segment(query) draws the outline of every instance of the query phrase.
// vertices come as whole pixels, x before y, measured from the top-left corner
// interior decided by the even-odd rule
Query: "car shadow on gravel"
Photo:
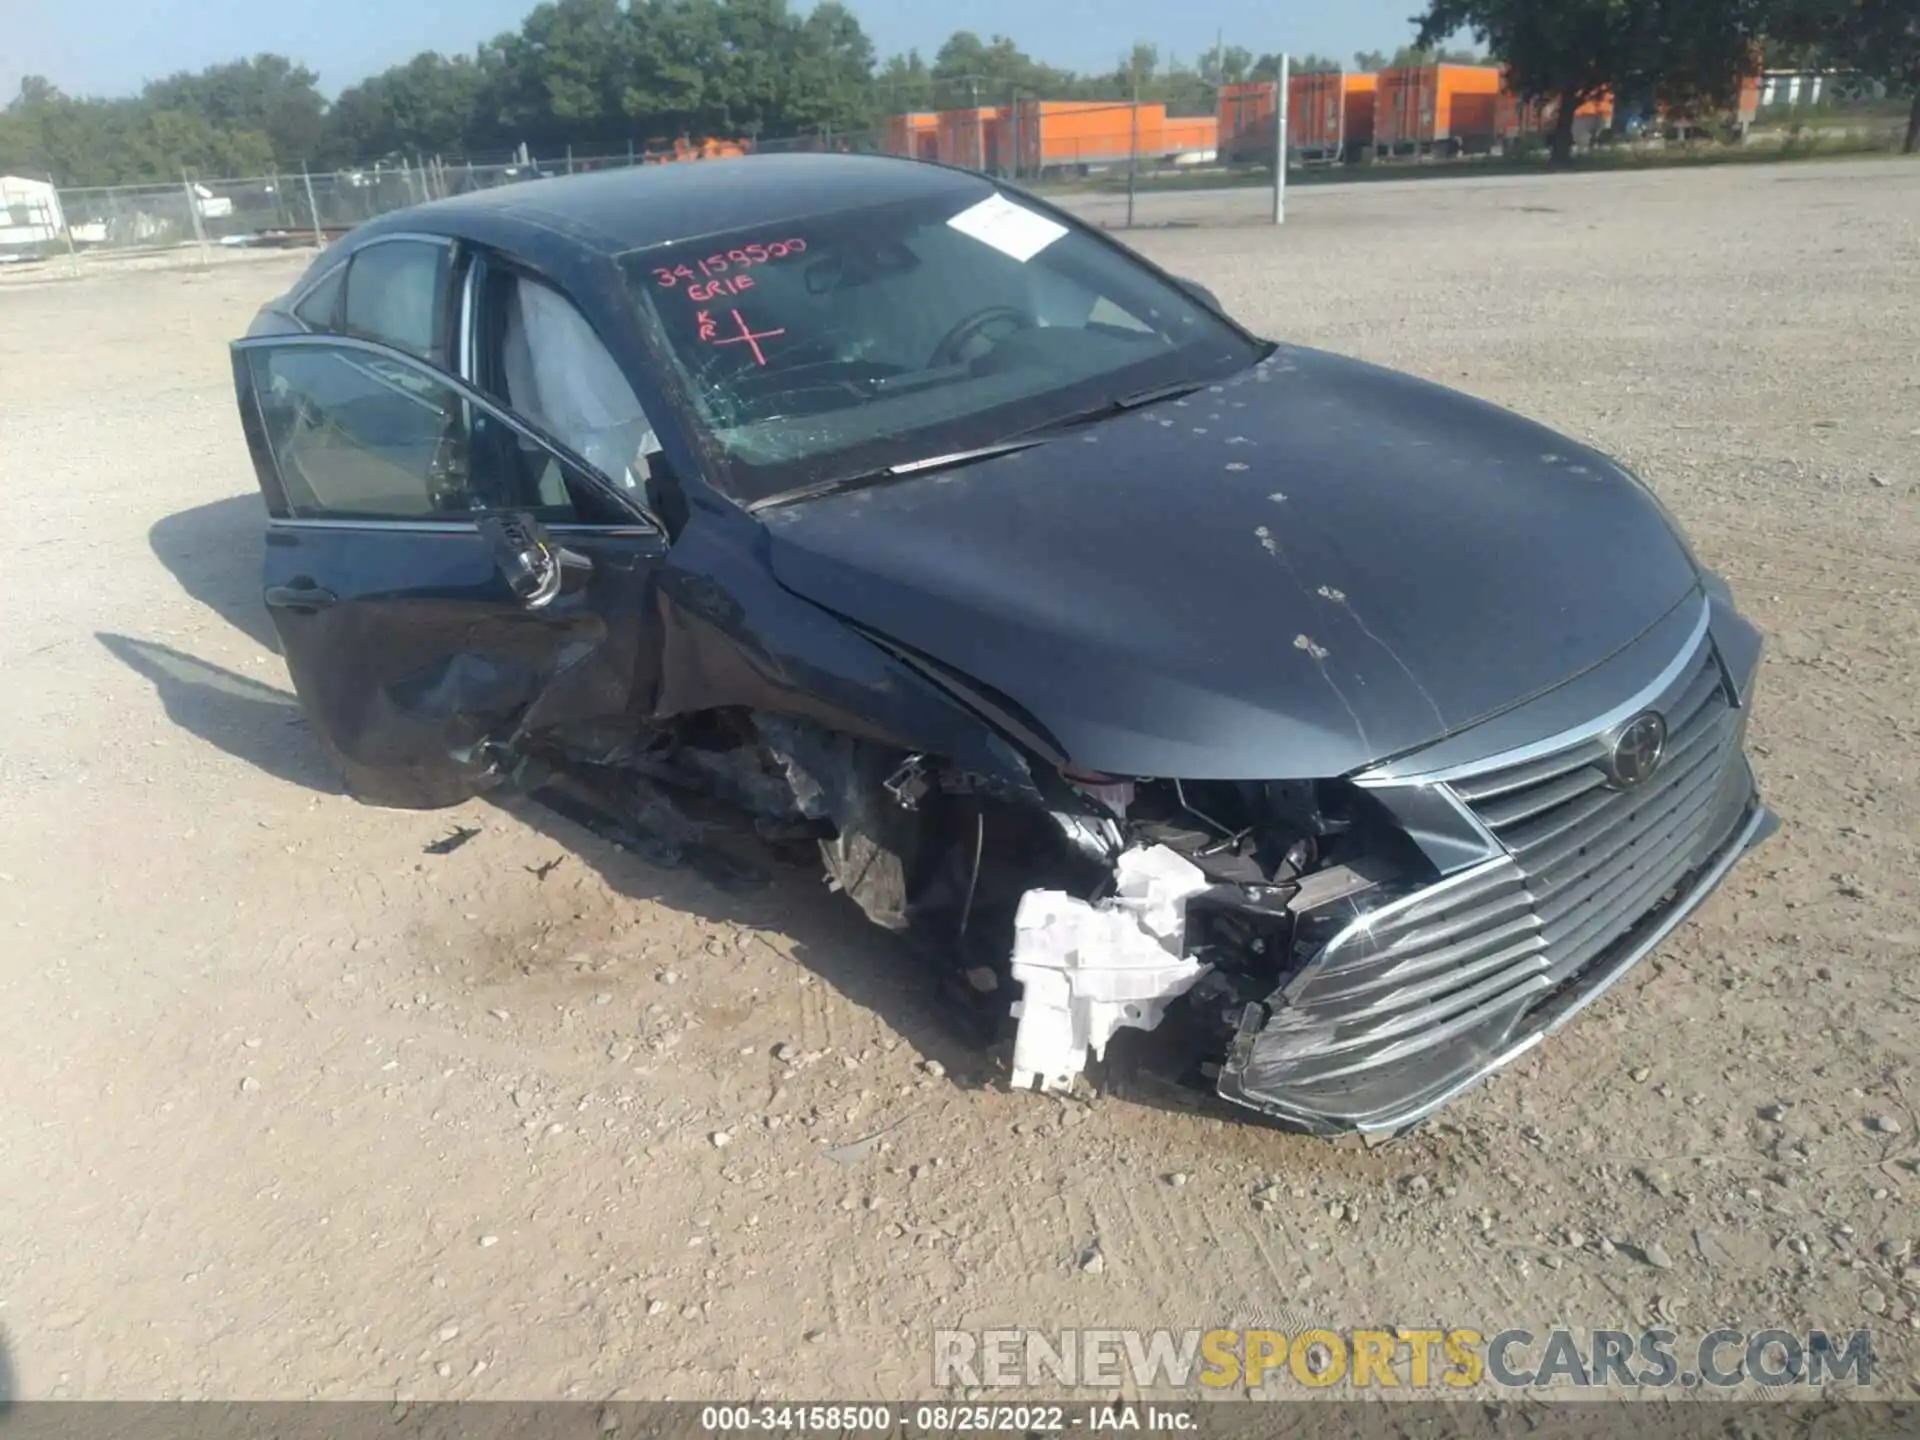
[[[798,866],[736,846],[706,846],[682,833],[620,834],[569,807],[564,814],[534,795],[502,791],[485,800],[553,842],[561,862],[589,865],[617,893],[728,926],[771,931],[791,942],[783,948],[851,1003],[873,1012],[922,1053],[941,1062],[953,1082],[970,1088],[992,1079],[992,1058],[943,990],[936,970],[893,937],[872,926],[848,901],[827,892],[817,865]],[[343,793],[291,694],[153,641],[102,632],[100,644],[154,685],[171,720],[210,744],[286,782],[334,795]],[[190,597],[213,610],[263,648],[278,652],[277,638],[258,593],[263,556],[263,513],[257,494],[244,494],[165,516],[148,533],[152,551]],[[501,889],[524,883],[530,899],[542,878],[518,865],[501,875]]]
[[[610,890],[631,901],[650,902],[751,938],[709,940],[707,951],[691,950],[671,960],[685,974],[709,960],[731,969],[741,958],[734,945],[763,946],[793,959],[849,1003],[875,1015],[924,1056],[940,1061],[950,1082],[970,1090],[991,1083],[1004,1069],[988,1051],[987,1039],[958,1012],[936,966],[867,920],[850,901],[829,891],[819,864],[770,864],[760,875],[718,874],[704,865],[621,843],[520,791],[501,791],[488,798],[492,804],[553,844],[555,850],[542,863],[582,864],[594,871]],[[503,874],[500,893],[523,881],[531,904],[539,881],[536,868],[522,867],[520,874]]]
[[[95,637],[116,658],[153,684],[172,722],[229,754],[286,783],[329,794],[341,794],[340,786],[313,743],[310,731],[294,696],[157,642],[101,631]]]
[[[718,923],[787,937],[791,955],[849,1002],[873,1013],[922,1054],[943,1064],[949,1081],[967,1090],[1005,1081],[1010,1056],[1005,1009],[983,1004],[937,963],[869,923],[848,900],[828,892],[816,865],[796,865],[734,846],[700,844],[679,833],[621,834],[573,807],[551,805],[542,796],[502,791],[487,801],[553,842],[564,861],[591,866],[614,892]],[[111,653],[154,684],[171,720],[201,739],[279,779],[327,794],[342,793],[338,778],[323,758],[293,695],[155,642],[103,632],[98,638]],[[278,654],[279,642],[258,593],[264,553],[263,511],[257,494],[246,493],[163,517],[148,532],[152,551],[188,595],[228,621],[262,648]],[[1231,1107],[1191,1082],[1192,1049],[1167,1028],[1152,1036],[1122,1031],[1098,1073],[1100,1090],[1129,1103],[1186,1114],[1203,1113],[1261,1125],[1263,1117]],[[502,885],[525,883],[531,896],[540,879],[532,872],[502,875]]]
[[[217,613],[261,647],[279,654],[279,640],[261,599],[261,577],[264,558],[265,509],[256,491],[168,515],[153,525],[148,538],[153,553],[191,598]]]

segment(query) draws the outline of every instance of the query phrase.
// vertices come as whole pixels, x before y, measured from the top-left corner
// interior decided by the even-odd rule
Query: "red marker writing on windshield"
[[[768,363],[759,341],[785,335],[784,327],[764,332],[753,332],[737,309],[728,311],[741,332],[737,335],[718,339],[711,342],[717,345],[745,343],[750,347],[757,365],[764,367]]]

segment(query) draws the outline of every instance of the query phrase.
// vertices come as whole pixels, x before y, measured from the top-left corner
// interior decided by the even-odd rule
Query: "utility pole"
[[[35,207],[45,209],[44,223],[60,230],[64,238],[69,258],[69,271],[75,275],[79,273],[77,250],[73,234],[72,220],[61,200],[53,174],[50,170],[47,174],[47,182],[51,189],[51,200],[48,207]]]
[[[986,170],[986,159],[984,143],[984,126],[978,103],[978,77],[970,77],[969,81],[974,130],[974,147],[975,169],[981,172]]]
[[[1128,178],[1126,227],[1130,229],[1134,227],[1139,150],[1139,123],[1140,81],[1137,54],[1132,69],[1132,101],[1130,109],[1131,131]]]
[[[1285,223],[1285,190],[1287,181],[1289,85],[1290,57],[1285,52],[1279,56],[1276,100],[1273,213],[1276,227]]]
[[[1008,115],[1008,127],[1011,157],[1010,178],[1017,184],[1021,177],[1023,159],[1020,90],[1016,84],[1010,88]]]
[[[324,238],[308,167],[303,160],[302,169],[302,178],[311,216],[314,239],[316,248],[324,248]]]
[[[199,248],[200,262],[203,267],[208,263],[208,240],[202,220],[201,207],[194,185],[184,167],[181,172],[183,181],[183,191],[193,232]]]

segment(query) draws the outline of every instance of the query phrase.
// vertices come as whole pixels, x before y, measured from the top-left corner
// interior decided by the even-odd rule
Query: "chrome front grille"
[[[1549,961],[1545,975],[1551,987],[1573,978],[1623,936],[1735,826],[1751,795],[1751,783],[1739,748],[1743,726],[1710,643],[1703,643],[1669,693],[1653,705],[1666,718],[1668,739],[1660,764],[1651,777],[1631,790],[1611,789],[1605,767],[1611,735],[1596,735],[1550,755],[1452,779],[1453,791],[1504,845],[1525,878]]]
[[[1372,908],[1356,916],[1349,898],[1330,901],[1296,933],[1297,968],[1263,1007],[1248,1007],[1219,1077],[1221,1095],[1320,1130],[1392,1131],[1411,1123],[1560,1027],[1635,964],[1710,893],[1738,857],[1774,829],[1742,751],[1746,713],[1716,651],[1704,602],[1689,640],[1675,647],[1654,679],[1586,724],[1476,762],[1456,740],[1357,778],[1445,874],[1418,889],[1379,889]],[[1628,787],[1613,747],[1648,709],[1664,718],[1667,740],[1652,773]]]
[[[1546,949],[1522,873],[1505,857],[1484,863],[1384,906],[1345,926],[1290,983],[1261,1040],[1269,1062],[1285,1063],[1294,1083],[1352,1082],[1353,1078],[1421,1051],[1487,1030],[1502,1038],[1527,1005],[1550,989]]]

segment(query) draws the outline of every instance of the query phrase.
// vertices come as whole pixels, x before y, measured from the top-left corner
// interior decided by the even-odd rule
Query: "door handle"
[[[265,602],[269,607],[309,612],[327,608],[336,603],[337,597],[333,592],[314,586],[285,586],[277,585],[267,587],[264,593]]]

